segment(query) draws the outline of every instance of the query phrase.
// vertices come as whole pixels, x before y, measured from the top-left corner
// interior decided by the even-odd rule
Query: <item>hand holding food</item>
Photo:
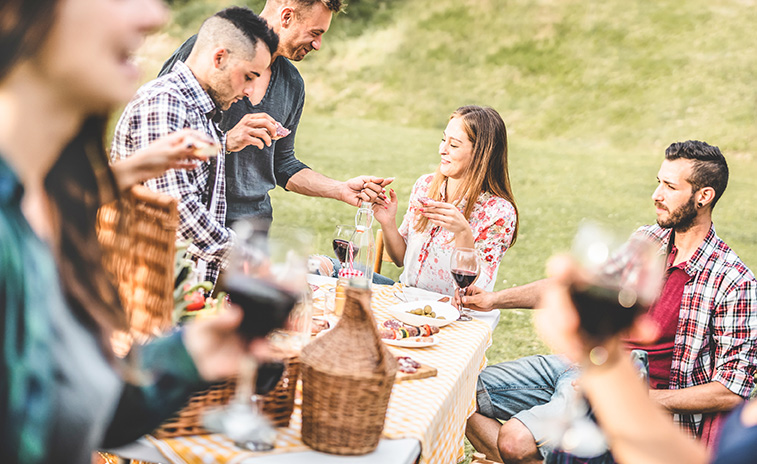
[[[114,162],[111,167],[115,178],[121,191],[125,191],[134,185],[159,176],[169,169],[193,169],[197,167],[199,162],[206,161],[208,157],[217,155],[220,147],[212,138],[201,132],[189,129],[184,129],[154,140],[150,145],[135,152],[132,156]],[[212,155],[207,154],[212,151]]]
[[[286,135],[278,135],[279,131],[277,127],[279,123],[266,113],[252,113],[246,115],[231,129],[227,132],[226,145],[227,151],[233,152],[237,152],[250,145],[252,145],[260,149],[271,145],[271,141]]]
[[[436,226],[439,226],[455,234],[466,231],[470,231],[470,225],[460,210],[455,205],[442,201],[436,201],[428,199],[423,202],[419,201],[422,205],[419,209],[420,214],[428,218],[430,222]]]

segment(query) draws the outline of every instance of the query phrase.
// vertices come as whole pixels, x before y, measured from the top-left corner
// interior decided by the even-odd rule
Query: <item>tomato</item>
[[[186,311],[196,311],[204,308],[205,304],[205,297],[203,292],[198,291],[190,294],[186,294],[184,298],[188,303],[186,307]]]

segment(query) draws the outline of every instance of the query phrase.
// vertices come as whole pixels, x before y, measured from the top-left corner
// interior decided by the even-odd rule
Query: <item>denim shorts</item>
[[[578,376],[578,370],[563,357],[552,355],[537,355],[489,366],[482,371],[477,381],[477,399],[478,411],[485,416],[502,420],[516,419],[523,423],[533,435],[542,457],[546,457],[556,446],[553,428],[555,423],[563,417],[574,390],[572,383]]]

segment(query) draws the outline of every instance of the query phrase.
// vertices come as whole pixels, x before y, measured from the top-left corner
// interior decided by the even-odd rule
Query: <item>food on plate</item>
[[[323,319],[317,318],[313,318],[311,326],[311,335],[314,336],[323,331],[329,329],[330,325],[329,321]]]
[[[379,329],[380,335],[382,339],[392,339],[397,340],[412,337],[427,337],[439,332],[439,328],[433,326],[425,325],[418,327],[407,324],[404,324],[395,320],[386,320]],[[425,341],[434,341],[432,339]]]
[[[396,319],[391,319],[384,322],[383,325],[386,328],[394,329],[398,329],[404,326],[404,323]]]
[[[284,127],[281,123],[277,122],[276,123],[276,134],[271,137],[272,140],[277,140],[284,137],[288,136],[291,132],[290,130]]]
[[[417,343],[432,343],[434,342],[434,338],[431,336],[420,336],[416,338],[413,341]]]
[[[405,356],[398,356],[397,359],[399,366],[400,372],[411,374],[416,372],[421,366],[421,364],[409,357]]]
[[[446,296],[445,297],[439,298],[438,301],[441,302],[445,303],[450,301],[450,297]]]
[[[433,309],[430,305],[426,305],[422,308],[413,309],[405,311],[408,313],[421,316],[439,319],[446,320],[443,316],[437,316]]]

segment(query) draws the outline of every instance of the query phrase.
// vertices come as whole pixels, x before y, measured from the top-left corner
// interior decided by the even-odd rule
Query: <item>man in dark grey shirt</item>
[[[284,188],[304,195],[332,198],[357,206],[362,200],[383,203],[383,188],[393,180],[369,176],[360,176],[343,182],[334,180],[313,171],[295,157],[294,141],[304,103],[305,92],[303,78],[290,60],[299,61],[310,51],[320,49],[323,34],[328,30],[333,14],[341,9],[341,0],[269,0],[260,14],[280,37],[280,44],[267,75],[260,76],[254,96],[235,102],[224,115],[219,127],[227,133],[226,179],[227,225],[243,217],[272,218],[272,208],[269,193],[277,184]],[[196,37],[191,37],[166,61],[160,74],[169,72],[175,61],[185,59],[191,51]],[[276,141],[270,137],[276,133],[276,121],[292,132]]]

